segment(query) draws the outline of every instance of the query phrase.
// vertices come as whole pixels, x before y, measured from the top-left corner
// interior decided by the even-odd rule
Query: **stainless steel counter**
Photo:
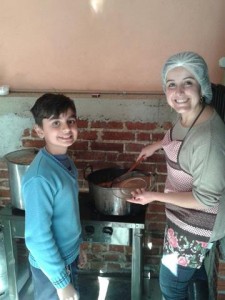
[[[141,300],[142,294],[142,243],[144,224],[140,223],[131,223],[103,221],[85,220],[81,220],[84,236],[84,240],[91,242],[95,242],[116,243],[116,239],[119,237],[118,233],[122,231],[126,238],[121,241],[117,240],[117,244],[132,245],[132,262],[131,285],[131,300]],[[18,281],[20,270],[18,269],[17,252],[17,248],[16,241],[19,239],[24,239],[25,220],[23,215],[17,215],[13,214],[12,207],[9,205],[0,211],[0,226],[2,226],[4,238],[4,243],[6,252],[6,256],[9,291],[9,300],[20,300],[18,295],[22,285],[26,284],[26,280],[19,284]],[[95,235],[99,229],[101,232],[99,241]],[[88,226],[94,227],[94,234],[92,229],[91,233],[87,231]],[[29,275],[28,273],[27,280]]]

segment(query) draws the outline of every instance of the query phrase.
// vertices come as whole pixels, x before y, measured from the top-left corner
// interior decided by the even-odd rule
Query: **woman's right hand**
[[[153,155],[155,152],[156,151],[162,148],[162,143],[163,142],[160,141],[156,142],[152,144],[150,144],[144,147],[141,151],[138,157],[137,156],[137,160],[141,158],[142,156],[145,161],[148,157],[149,157]]]
[[[79,300],[79,294],[75,289],[72,284],[68,284],[65,288],[57,289],[57,293],[59,298],[59,300]]]

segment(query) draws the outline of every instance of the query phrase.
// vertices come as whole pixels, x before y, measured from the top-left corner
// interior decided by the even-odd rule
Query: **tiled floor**
[[[118,276],[105,277],[86,274],[82,274],[79,278],[80,293],[81,295],[80,300],[131,300],[131,288],[130,277],[126,276]],[[160,295],[158,280],[154,278],[150,280],[149,296],[145,295],[141,300],[161,300],[161,293]],[[19,300],[33,300],[33,294],[32,285],[29,280],[25,286],[21,291],[19,296]],[[7,300],[7,297],[1,298],[0,296],[0,300]]]

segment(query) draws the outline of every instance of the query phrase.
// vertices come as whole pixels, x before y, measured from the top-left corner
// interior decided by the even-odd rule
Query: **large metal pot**
[[[101,183],[111,181],[127,172],[127,169],[115,168],[111,168],[101,169],[93,172],[92,167],[88,166],[84,172],[84,176],[87,181],[89,186],[89,191],[92,201],[94,201],[95,208],[101,213],[107,215],[115,215],[119,216],[132,215],[137,215],[142,211],[146,209],[146,206],[130,203],[126,201],[128,197],[121,188],[111,187],[104,187],[100,185]],[[151,183],[153,175],[149,173],[147,173],[140,171],[135,171],[137,175],[137,172],[141,176],[149,177],[149,182]],[[91,171],[90,175],[86,175],[88,167]]]
[[[13,207],[24,210],[24,205],[21,193],[21,188],[22,178],[24,174],[28,168],[30,164],[38,152],[38,149],[34,148],[29,148],[31,149],[24,149],[11,152],[5,155],[5,160],[6,158],[9,174],[9,183],[10,189],[11,203]]]

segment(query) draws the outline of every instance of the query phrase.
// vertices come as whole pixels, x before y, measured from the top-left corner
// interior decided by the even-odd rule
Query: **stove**
[[[143,209],[139,214],[135,215],[127,215],[123,216],[111,215],[105,215],[97,211],[94,206],[93,202],[88,193],[81,193],[79,198],[80,210],[81,221],[83,237],[84,241],[96,243],[104,243],[116,245],[120,245],[131,246],[133,240],[132,233],[133,229],[139,230],[144,229],[145,215],[145,210]]]
[[[83,240],[92,243],[104,243],[118,245],[132,246],[132,259],[131,282],[131,300],[141,300],[142,294],[142,275],[143,270],[142,263],[142,249],[145,214],[145,210],[141,211],[138,215],[120,216],[114,216],[104,215],[98,212],[93,205],[93,201],[90,197],[89,193],[80,193],[79,197],[80,213],[83,237]],[[2,229],[4,237],[4,244],[6,252],[6,259],[8,275],[9,296],[9,300],[19,300],[19,292],[17,283],[18,271],[18,264],[16,260],[17,255],[16,251],[16,239],[24,239],[24,233],[25,221],[24,219],[25,211],[14,208],[9,204],[0,211],[0,225]]]
[[[80,211],[83,239],[85,241],[95,243],[104,243],[116,245],[132,246],[132,258],[131,281],[131,300],[142,300],[142,285],[143,271],[142,258],[143,254],[142,251],[143,237],[145,225],[145,208],[141,209],[139,214],[132,214],[124,216],[106,215],[99,213],[95,208],[93,199],[91,199],[89,193],[80,193],[79,198]]]

